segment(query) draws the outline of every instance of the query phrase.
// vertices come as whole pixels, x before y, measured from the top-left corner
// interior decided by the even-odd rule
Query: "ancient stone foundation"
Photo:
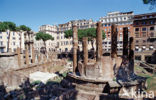
[[[67,76],[67,80],[71,82],[75,87],[78,92],[79,97],[82,97],[81,92],[83,95],[92,94],[93,92],[93,100],[116,100],[113,98],[108,98],[112,95],[118,95],[118,94],[123,92],[123,88],[125,88],[128,90],[132,88],[139,89],[141,89],[142,85],[145,82],[143,78],[140,78],[134,75],[133,71],[134,67],[134,63],[133,59],[134,55],[133,49],[134,50],[133,38],[131,36],[130,41],[128,45],[128,29],[126,26],[123,30],[124,35],[123,38],[123,56],[121,57],[117,57],[117,35],[118,37],[117,27],[114,23],[111,27],[111,55],[112,56],[103,56],[102,53],[102,36],[101,23],[99,22],[97,23],[96,44],[96,61],[93,61],[89,59],[88,58],[87,41],[87,37],[83,38],[83,47],[84,57],[83,61],[79,61],[76,65],[77,60],[74,56],[73,61],[73,73],[69,73]],[[74,29],[73,38],[74,43],[73,45],[73,49],[75,50],[73,55],[77,55],[76,48],[77,50],[77,34],[76,25],[72,28]],[[74,70],[77,68],[78,66],[78,70]],[[99,96],[101,95],[99,94],[105,94],[103,95]],[[129,46],[129,50],[128,52],[128,48]],[[80,98],[77,100],[81,100]]]

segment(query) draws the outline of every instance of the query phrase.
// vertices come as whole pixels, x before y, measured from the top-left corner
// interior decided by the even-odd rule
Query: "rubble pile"
[[[63,80],[63,81],[59,83],[50,81],[45,84],[41,82],[36,82],[30,83],[29,79],[28,78],[25,82],[20,85],[20,89],[16,89],[8,92],[7,93],[6,88],[2,83],[0,86],[0,100],[64,100],[66,98],[68,100],[73,100],[69,98],[73,98],[76,92],[74,89],[74,88],[71,83],[70,83],[65,80]],[[67,95],[68,94],[70,95]]]

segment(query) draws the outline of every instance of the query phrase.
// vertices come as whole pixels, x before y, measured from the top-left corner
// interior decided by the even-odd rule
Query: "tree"
[[[7,48],[7,52],[9,52],[10,44],[10,31],[22,31],[20,30],[25,31],[30,31],[32,30],[28,27],[24,25],[20,25],[18,28],[15,23],[8,21],[3,21],[5,22],[0,22],[0,32],[6,32],[7,30],[8,34],[8,39]],[[20,49],[21,47],[21,39],[20,41]],[[20,36],[21,38],[21,35]]]
[[[51,35],[41,32],[39,32],[37,33],[35,38],[37,39],[35,40],[43,40],[45,48],[45,52],[46,50],[46,41],[49,40],[54,40],[54,39]]]
[[[26,31],[30,31],[32,30],[28,27],[24,25],[20,25],[19,28],[21,30]]]
[[[92,49],[94,49],[93,45],[96,37],[96,28],[90,28],[86,29],[79,29],[78,32],[78,40],[81,41],[82,41],[83,36],[84,37],[88,37],[88,40],[91,41]],[[63,33],[65,33],[65,37],[68,38],[69,38],[73,36],[73,31],[72,30],[68,30]],[[102,32],[103,40],[105,38],[105,34],[103,30]]]
[[[150,9],[153,9],[156,5],[156,0],[143,0],[143,3],[146,4],[150,4],[151,5]]]

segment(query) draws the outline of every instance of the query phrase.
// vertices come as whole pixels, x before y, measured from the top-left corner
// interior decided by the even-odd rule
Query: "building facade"
[[[54,40],[52,41],[50,40],[46,42],[46,48],[48,52],[51,51],[56,50],[60,52],[70,52],[72,50],[73,40],[71,36],[71,38],[67,38],[65,37],[65,33],[63,33],[67,30],[73,29],[71,28],[73,27],[71,26],[76,25],[78,29],[84,29],[96,27],[95,22],[94,23],[92,19],[88,20],[76,20],[70,21],[66,23],[62,24],[57,25],[59,26],[53,25],[55,26],[47,25],[42,25],[39,30],[41,32],[47,33],[53,36],[54,38]],[[35,45],[34,45],[36,50],[40,51],[40,50],[44,45],[42,40],[38,41],[35,40],[35,38],[34,36]],[[79,49],[82,50],[82,43],[79,43]],[[90,42],[89,48],[91,48],[91,44]]]
[[[64,31],[72,29],[72,26],[75,25],[76,25],[78,29],[79,29],[95,28],[96,27],[96,23],[92,21],[94,20],[90,19],[88,20],[76,20],[70,21],[64,24],[59,24],[58,28],[59,27],[57,38],[58,42],[57,40],[57,45],[59,49],[60,52],[69,52],[71,51],[73,46],[71,45],[73,45],[73,41],[72,37],[70,38],[65,38],[65,34]],[[79,49],[82,50],[82,43],[79,43]],[[91,43],[89,43],[89,49],[91,49]]]
[[[149,61],[151,60],[151,56],[154,52],[156,49],[156,13],[148,13],[146,14],[135,15],[134,17],[134,21],[133,23],[135,38],[135,58],[139,60],[144,60]]]
[[[0,53],[3,53],[8,51],[8,48],[9,50],[9,52],[15,52],[17,48],[18,47],[22,49],[20,50],[25,50],[25,47],[24,42],[25,44],[24,37],[24,33],[26,33],[22,31],[18,32],[12,31],[7,30],[6,32],[0,32]],[[9,38],[9,33],[10,35],[10,41]],[[9,48],[8,47],[9,44]],[[9,43],[8,42],[9,40]]]
[[[49,34],[53,37],[54,37],[54,40],[47,40],[46,43],[46,49],[48,52],[56,50],[57,45],[56,42],[57,44],[56,40],[57,42],[57,37],[58,27],[55,25],[43,25],[39,28],[39,32],[41,32]],[[35,45],[34,43],[35,49],[36,50],[40,51],[41,48],[44,47],[44,44],[42,40],[37,41],[34,36]]]
[[[118,37],[118,51],[121,52],[123,48],[122,49],[123,43],[123,29],[124,27],[128,27],[129,31],[129,36],[132,36],[133,34],[133,25],[132,27],[134,13],[132,12],[120,12],[116,11],[118,12],[111,12],[106,15],[108,16],[102,17],[101,17],[99,21],[102,23],[103,31],[105,32],[106,36],[106,37],[103,42],[103,48],[106,52],[110,52],[111,48],[111,26],[112,24],[116,24],[117,25]]]

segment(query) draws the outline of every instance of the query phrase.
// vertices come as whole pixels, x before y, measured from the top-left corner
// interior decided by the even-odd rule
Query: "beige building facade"
[[[57,34],[58,30],[57,32],[58,28],[56,25],[43,25],[39,28],[39,32],[41,32],[49,34],[53,37],[54,37],[54,40],[47,40],[46,43],[46,48],[47,52],[54,51],[55,51],[57,47],[56,42],[57,44],[56,40],[57,42]],[[41,48],[44,47],[44,44],[42,40],[37,41],[35,38],[35,34],[34,37],[34,44],[35,50],[40,51]]]
[[[25,50],[24,39],[24,33],[26,33],[22,31],[18,32],[12,31],[7,30],[6,32],[0,32],[0,53],[2,53],[7,52],[8,48],[8,46],[9,45],[9,46],[10,52],[15,52],[17,48],[17,47],[21,48],[22,51]],[[9,40],[9,34],[9,32],[10,34],[10,39],[11,40]],[[9,43],[9,44],[8,44],[8,39],[9,41],[11,41]]]
[[[46,42],[46,48],[49,53],[49,51],[53,51],[55,50],[61,52],[70,52],[72,50],[73,44],[73,40],[71,36],[71,38],[67,38],[65,37],[65,33],[63,33],[67,30],[73,29],[71,28],[73,27],[71,26],[76,25],[78,29],[79,29],[95,28],[96,27],[96,23],[91,19],[89,20],[76,20],[70,21],[66,23],[62,24],[57,25],[59,26],[53,25],[42,25],[39,29],[40,33],[41,32],[47,33],[53,36],[54,38],[54,40],[52,41],[50,40]],[[34,45],[36,50],[40,51],[41,47],[45,46],[43,45],[43,41],[42,40],[38,41],[35,40],[35,36],[34,38],[35,43]],[[82,50],[82,44],[83,43],[79,42],[79,49]],[[91,43],[89,42],[90,45],[88,46],[90,50],[91,48]]]
[[[90,19],[88,20],[76,20],[70,21],[64,24],[59,24],[58,28],[59,27],[57,39],[57,45],[59,49],[60,52],[70,52],[72,49],[73,45],[73,41],[72,37],[70,38],[65,38],[65,34],[64,31],[72,29],[72,26],[75,25],[76,25],[78,29],[79,29],[95,28],[96,27],[96,23],[92,21],[94,20]],[[82,44],[83,43],[79,42],[79,49],[82,50]],[[89,41],[89,44],[88,49],[91,49],[91,44]]]

